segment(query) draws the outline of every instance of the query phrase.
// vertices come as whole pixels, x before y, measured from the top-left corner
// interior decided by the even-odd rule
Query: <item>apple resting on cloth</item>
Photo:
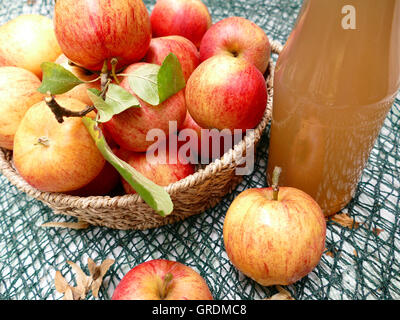
[[[103,124],[115,142],[120,146],[125,149],[138,152],[145,152],[149,147],[155,143],[154,141],[147,141],[146,137],[150,129],[157,129],[161,130],[168,136],[170,127],[169,124],[170,121],[176,121],[177,129],[181,127],[185,119],[187,111],[183,91],[181,90],[157,106],[153,106],[149,104],[137,97],[141,106],[140,108],[131,108],[117,115],[114,115],[112,119]],[[126,75],[120,85],[132,94],[136,96],[130,87],[129,82],[129,77]],[[138,67],[145,63],[137,63],[128,67],[123,74],[128,74],[132,72]]]
[[[194,121],[201,127],[210,129],[215,128],[220,130],[229,129],[233,133],[234,129],[246,130],[255,128],[261,120],[264,114],[267,103],[267,89],[265,80],[261,72],[252,64],[243,59],[233,57],[226,55],[217,55],[206,60],[199,65],[190,77],[186,87],[185,93],[187,108]]]
[[[155,259],[138,265],[127,273],[116,287],[111,300],[214,300],[205,280],[193,269],[181,263],[167,260]]]
[[[249,189],[242,192],[232,203],[225,217],[223,229],[223,234],[225,249],[230,260],[237,269],[263,286],[280,285],[289,285],[301,279],[313,270],[318,264],[325,248],[326,228],[326,222],[320,206],[307,194],[300,190],[289,187],[277,188],[277,178],[274,178],[274,186],[270,188],[256,189]],[[279,176],[279,170],[275,170],[274,177]]]
[[[155,5],[151,14],[151,21],[153,37],[160,37],[172,35],[180,35],[190,40],[198,48],[205,33],[210,27],[212,23],[212,18],[206,5],[201,0],[158,0]]]
[[[168,36],[166,37],[155,38],[151,40],[150,47],[144,59],[145,62],[161,65],[166,57],[171,53],[175,54],[180,62],[186,83],[190,76],[200,63],[199,58],[199,54],[198,50],[194,44],[189,40],[181,36]]]
[[[86,185],[99,175],[105,164],[105,160],[96,146],[81,118],[66,118],[63,123],[59,123],[45,101],[36,104],[29,109],[22,120],[15,135],[13,155],[15,166],[21,176],[32,186],[42,191],[49,192],[67,192],[78,189]],[[57,102],[64,108],[74,111],[80,111],[86,108],[85,103],[69,98],[56,98]],[[91,112],[86,116],[95,117],[95,113]]]
[[[16,67],[0,67],[0,147],[13,150],[14,136],[23,117],[30,107],[43,99],[43,95],[36,90],[41,86],[41,82],[37,76],[28,70]]]
[[[212,26],[203,37],[200,48],[200,61],[203,61],[213,56],[221,54],[242,58],[253,64],[264,74],[268,66],[271,53],[271,46],[268,38],[264,30],[251,21],[241,17],[230,17],[220,21]]]
[[[151,40],[151,27],[149,14],[142,0],[57,0],[55,7],[54,16],[55,32],[63,53],[73,62],[90,70],[101,70],[106,59],[110,60],[114,57],[118,59],[118,68],[126,66],[142,59],[147,51]]]
[[[17,66],[28,70],[32,72],[40,78],[42,77],[42,71],[40,66],[44,62],[54,62],[62,52],[56,38],[52,20],[44,16],[36,14],[21,15],[5,24],[0,27],[0,66]]]

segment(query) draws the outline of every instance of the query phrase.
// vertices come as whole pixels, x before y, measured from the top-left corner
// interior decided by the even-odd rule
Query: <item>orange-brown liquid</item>
[[[308,193],[317,201],[326,215],[331,215],[341,210],[351,199],[363,169],[386,116],[391,107],[400,86],[400,0],[305,0],[296,25],[277,61],[274,83],[274,100],[268,166],[268,182],[271,183],[272,171],[276,165],[283,168],[280,185],[296,187]],[[347,15],[342,13],[342,8],[347,5],[355,7],[356,29],[343,29],[342,19]]]

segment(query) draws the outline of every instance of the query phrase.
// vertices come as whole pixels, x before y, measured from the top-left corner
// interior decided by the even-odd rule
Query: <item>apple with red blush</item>
[[[185,101],[183,89],[157,106],[151,105],[137,97],[140,103],[140,108],[131,108],[119,114],[114,115],[112,119],[104,124],[105,128],[109,133],[114,141],[122,148],[137,152],[145,152],[150,146],[154,144],[154,141],[148,140],[147,136],[150,130],[157,129],[165,133],[165,136],[168,136],[170,131],[170,122],[176,122],[177,128],[181,126],[185,119],[187,111]],[[120,85],[132,94],[136,96],[129,83],[129,74],[134,72],[137,68],[146,63],[142,62],[129,66],[124,72],[125,76]]]
[[[153,38],[150,43],[150,47],[144,58],[145,62],[161,65],[166,57],[171,53],[176,55],[181,65],[185,81],[187,81],[194,70],[196,69],[200,62],[198,49],[196,47],[191,41],[181,36],[164,36],[166,37]]]
[[[255,66],[244,59],[240,59],[226,55],[216,55],[202,62],[195,70],[190,77],[185,90],[186,106],[192,118],[200,127],[210,129],[215,128],[220,130],[227,129],[234,133],[235,129],[243,130],[252,129],[256,127],[262,119],[267,105],[268,96],[266,83],[263,75]]]
[[[114,58],[118,59],[118,69],[141,60],[148,50],[151,38],[151,25],[148,11],[142,0],[60,0],[55,3],[54,16],[55,33],[63,53],[73,62],[90,70],[101,70],[105,61],[109,62]]]
[[[133,268],[125,275],[118,284],[113,293],[112,300],[213,300],[211,292],[204,278],[194,269],[179,262],[162,259],[155,259],[140,264]]]
[[[173,35],[180,35],[190,40],[198,48],[205,33],[209,29],[212,24],[212,18],[206,5],[200,0],[158,0],[156,3],[150,16],[153,36],[154,38]]]
[[[206,33],[201,42],[200,49],[200,61],[202,62],[216,55],[226,55],[240,59],[244,59],[254,65],[264,74],[268,66],[271,53],[271,46],[268,37],[262,28],[251,21],[241,17],[229,17],[218,22],[211,27]]]
[[[223,236],[225,249],[230,260],[237,269],[263,286],[282,285],[290,285],[309,274],[318,264],[325,249],[326,229],[326,222],[322,210],[313,198],[299,189],[288,187],[278,187],[280,168],[276,167],[274,172],[273,185],[268,188],[254,188],[245,190],[237,196],[231,204],[226,214],[223,227]]]

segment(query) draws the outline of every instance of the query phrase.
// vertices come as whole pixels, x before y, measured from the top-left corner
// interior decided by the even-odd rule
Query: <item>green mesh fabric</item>
[[[263,299],[277,292],[274,287],[262,287],[239,272],[232,266],[224,250],[222,232],[224,216],[232,200],[244,189],[265,186],[265,175],[268,145],[268,129],[260,144],[254,173],[246,177],[237,189],[212,209],[179,223],[147,231],[119,231],[96,226],[80,231],[39,227],[47,221],[75,221],[72,218],[56,215],[45,205],[17,191],[4,177],[0,176],[0,299],[61,299],[62,295],[56,292],[53,279],[56,270],[60,270],[67,280],[73,282],[75,275],[66,261],[73,260],[88,273],[86,265],[88,256],[98,263],[108,258],[115,259],[115,263],[107,273],[99,294],[99,299],[110,299],[114,289],[125,273],[138,264],[151,259],[162,258],[179,261],[195,269],[206,279],[215,299]],[[351,230],[332,221],[328,222],[326,246],[329,251],[336,252],[334,256],[324,254],[318,267],[309,275],[293,285],[286,287],[296,299],[400,299],[400,234],[399,230],[400,184],[400,100],[397,99],[386,121],[361,178],[354,198],[344,211],[361,223],[359,228]],[[271,39],[285,42],[293,26],[301,5],[300,0],[237,0],[233,1],[207,0],[214,22],[223,18],[236,15],[245,17],[255,22],[265,30]],[[37,13],[52,16],[52,1],[27,1],[1,0],[0,5],[0,25],[22,13]],[[144,1],[151,11],[154,1]],[[377,235],[376,229],[383,230]],[[95,299],[90,294],[87,299]]]

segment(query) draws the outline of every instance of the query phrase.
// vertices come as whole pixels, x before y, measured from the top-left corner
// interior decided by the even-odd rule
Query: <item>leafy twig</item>
[[[59,123],[63,123],[64,121],[64,117],[82,117],[86,115],[95,109],[95,107],[93,106],[88,106],[84,109],[80,111],[72,111],[63,107],[58,104],[53,95],[51,95],[47,97],[46,96],[45,101],[48,106],[54,114],[56,118],[56,119]]]

